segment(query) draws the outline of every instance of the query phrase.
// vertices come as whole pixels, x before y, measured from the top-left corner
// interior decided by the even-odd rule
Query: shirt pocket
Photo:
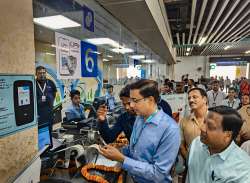
[[[151,162],[152,160],[153,162],[153,155],[154,155],[158,144],[157,143],[157,139],[156,137],[152,137],[152,135],[145,138],[140,139],[140,141],[139,148],[143,157],[147,157],[147,160]]]

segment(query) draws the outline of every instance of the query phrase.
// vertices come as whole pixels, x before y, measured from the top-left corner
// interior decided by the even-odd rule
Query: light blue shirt
[[[137,117],[134,125],[132,134],[130,140],[130,145],[122,150],[125,156],[125,158],[122,167],[125,170],[131,175],[136,182],[143,183],[170,183],[171,181],[170,171],[176,159],[178,152],[180,144],[180,140],[179,127],[177,123],[170,117],[161,110],[145,122],[142,116]]]
[[[222,104],[223,106],[227,106],[233,108],[234,109],[238,109],[238,108],[240,104],[240,100],[239,99],[235,99],[231,102],[230,103],[229,99],[224,99],[226,100],[223,100]]]
[[[82,104],[81,103],[79,107],[72,104],[70,105],[69,105],[65,111],[66,117],[68,122],[69,121],[75,119],[85,119],[84,110],[84,108]]]
[[[217,154],[211,155],[208,150],[208,147],[200,141],[200,136],[193,140],[189,153],[188,162],[188,175],[185,183],[250,183],[250,157],[243,151],[233,142],[222,152]]]

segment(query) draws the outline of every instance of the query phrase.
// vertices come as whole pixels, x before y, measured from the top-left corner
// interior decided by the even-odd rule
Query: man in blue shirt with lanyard
[[[42,66],[38,66],[36,69],[36,83],[37,101],[38,121],[38,125],[40,126],[44,125],[48,125],[50,126],[50,130],[52,130],[53,120],[53,105],[57,90],[55,84],[50,80],[46,78],[46,68],[45,68]]]
[[[100,152],[109,159],[117,161],[122,163],[122,168],[128,172],[131,175],[135,182],[146,183],[170,183],[172,180],[170,175],[170,171],[176,159],[180,144],[180,137],[179,128],[175,121],[160,109],[158,109],[157,104],[159,97],[159,91],[157,86],[157,82],[150,80],[140,80],[130,85],[130,105],[136,113],[138,115],[136,119],[131,137],[129,146],[122,149],[122,153],[114,147],[108,145],[100,148]]]

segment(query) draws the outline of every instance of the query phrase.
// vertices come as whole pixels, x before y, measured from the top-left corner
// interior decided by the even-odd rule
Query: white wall
[[[174,78],[176,81],[180,81],[182,75],[189,74],[189,78],[194,79],[195,81],[203,75],[206,77],[209,77],[209,57],[201,56],[192,56],[188,57],[179,57],[176,59],[181,61],[174,65]],[[201,71],[197,71],[197,67],[198,68],[201,67],[202,69]]]

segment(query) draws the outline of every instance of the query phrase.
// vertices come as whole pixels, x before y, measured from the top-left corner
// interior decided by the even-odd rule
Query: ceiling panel
[[[250,50],[250,42],[248,38],[250,38],[250,0],[222,0],[224,1],[216,0],[165,0],[165,6],[168,17],[174,44],[173,46],[177,48],[177,56],[194,55],[245,55],[246,51]],[[185,48],[191,48],[189,53]],[[185,40],[185,44],[179,40]],[[224,49],[229,46],[230,46],[230,49]],[[203,37],[204,42],[201,41]]]

